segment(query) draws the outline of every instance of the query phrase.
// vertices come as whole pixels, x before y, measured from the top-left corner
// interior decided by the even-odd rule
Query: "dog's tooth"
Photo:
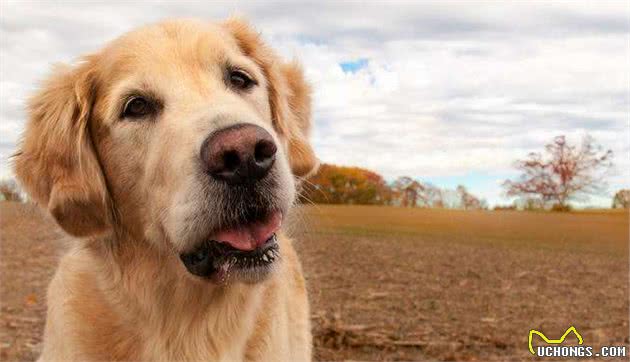
[[[265,254],[262,256],[262,258],[265,262],[269,262],[268,256]]]

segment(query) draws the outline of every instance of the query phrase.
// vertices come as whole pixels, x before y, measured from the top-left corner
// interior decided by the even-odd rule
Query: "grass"
[[[415,238],[470,244],[488,244],[513,248],[525,248],[540,247],[552,250],[571,250],[577,252],[607,253],[613,256],[623,257],[628,255],[628,244],[629,216],[627,210],[587,211],[580,211],[568,213],[503,211],[477,211],[422,209],[374,206],[316,205],[302,207],[302,219],[310,221],[308,227],[317,232],[351,236]]]

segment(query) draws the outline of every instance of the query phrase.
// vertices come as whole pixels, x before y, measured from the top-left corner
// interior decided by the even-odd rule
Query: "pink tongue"
[[[266,221],[253,223],[236,228],[220,231],[212,238],[219,242],[224,242],[237,249],[245,251],[251,251],[263,245],[273,234],[279,230],[282,220],[281,214],[277,211],[266,220]]]

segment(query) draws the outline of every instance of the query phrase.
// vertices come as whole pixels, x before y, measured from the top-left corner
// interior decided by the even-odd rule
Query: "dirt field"
[[[536,360],[527,350],[528,331],[533,328],[542,331],[550,338],[558,338],[572,324],[583,336],[585,345],[629,345],[628,296],[628,218],[628,212],[583,212],[566,214],[501,212],[472,212],[352,206],[307,206],[294,218],[292,227],[303,262],[311,294],[316,360],[455,360],[500,361]],[[0,358],[4,360],[33,360],[38,354],[45,309],[45,287],[56,263],[57,252],[51,241],[57,231],[52,222],[27,206],[0,202],[1,257],[0,262],[1,279]]]

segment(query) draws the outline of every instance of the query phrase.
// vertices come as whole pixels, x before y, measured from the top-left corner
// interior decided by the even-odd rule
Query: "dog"
[[[314,172],[319,164],[308,139],[311,121],[309,85],[298,62],[283,62],[244,20],[233,18],[215,23],[189,19],[167,21],[135,29],[71,66],[57,67],[28,104],[29,119],[14,159],[15,174],[32,199],[46,209],[72,240],[49,286],[42,361],[188,361],[310,361],[312,350],[307,292],[298,258],[291,242],[281,230],[294,201],[301,180]]]

